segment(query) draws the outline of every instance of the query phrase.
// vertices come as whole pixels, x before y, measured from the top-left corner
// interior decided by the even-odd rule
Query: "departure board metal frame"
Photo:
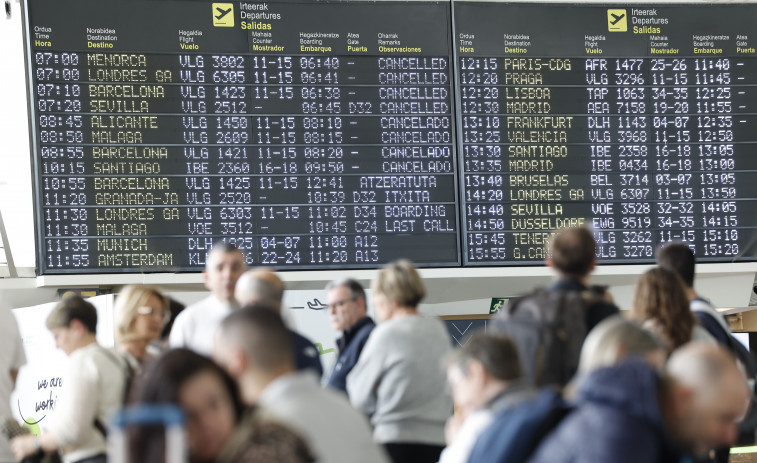
[[[757,164],[742,150],[757,143],[752,129],[757,123],[755,51],[757,4],[510,3],[479,1],[317,1],[213,3],[203,0],[75,1],[25,0],[22,7],[31,139],[39,274],[200,271],[211,243],[223,235],[246,251],[249,265],[271,265],[283,270],[370,269],[399,257],[413,258],[420,267],[542,266],[545,244],[555,227],[585,223],[593,227],[601,264],[653,264],[656,245],[673,239],[689,242],[702,262],[755,262]],[[65,61],[94,54],[94,72],[119,68],[117,55],[144,57],[134,68],[153,77],[148,83],[107,78],[75,82]],[[82,191],[98,190],[114,196],[131,188],[165,193],[161,210],[148,203],[92,203]],[[59,46],[74,39],[72,31],[62,34],[29,18],[34,5],[48,5],[70,28],[91,29],[83,47]],[[377,43],[398,51],[394,56],[420,58],[386,82],[365,81],[381,72]],[[346,152],[329,157],[344,144],[345,125],[357,125],[355,152],[369,169],[349,177]],[[136,141],[136,132],[112,130],[122,114],[122,124],[139,124],[184,136],[183,144],[155,138]],[[87,4],[104,10],[124,4],[118,18],[141,28],[86,24]],[[166,147],[149,154],[154,162],[119,162],[130,146]],[[368,88],[389,88],[391,112],[377,111]],[[97,100],[96,110],[75,110],[75,88]],[[332,80],[351,56],[359,72],[347,76],[361,84]],[[232,161],[249,146],[264,150],[245,168]],[[465,57],[497,66],[497,73],[462,68]],[[228,171],[211,172],[204,161],[215,148]],[[125,91],[148,92],[140,103],[116,96],[119,81]],[[396,161],[388,167],[361,151],[380,146],[383,158]],[[149,61],[157,55],[178,57],[172,69]],[[121,49],[118,42],[136,38],[157,44]],[[420,25],[406,35],[388,30],[401,24]],[[277,37],[279,21],[300,33]],[[294,198],[304,189],[316,196],[308,204]],[[175,250],[186,253],[173,260],[153,257]],[[162,214],[161,234],[150,229],[156,214]],[[214,144],[207,127],[215,124],[221,137]],[[222,189],[233,195],[227,205],[219,204]],[[497,99],[504,110],[480,110]],[[170,5],[181,6],[181,15],[165,14]],[[269,189],[276,202],[253,194]],[[247,73],[238,82],[236,58]],[[69,207],[85,195],[86,207]],[[219,71],[222,81],[203,80]],[[377,127],[363,122],[382,116]],[[262,102],[258,112],[251,110],[253,100]],[[309,229],[299,217],[308,212]],[[39,51],[52,50],[36,63]],[[50,196],[65,188],[67,197]],[[100,251],[112,260],[97,261]],[[499,146],[496,157],[485,150]]]
[[[142,3],[32,0],[23,4],[29,93],[40,274],[201,271],[207,251],[220,234],[245,251],[249,265],[268,265],[291,270],[375,268],[398,257],[411,257],[419,267],[461,265],[457,186],[454,93],[449,36],[451,22],[449,2],[242,2],[234,3],[147,1]],[[247,170],[209,174],[201,156],[208,157],[208,133],[202,130],[215,123],[225,137],[217,151],[232,158],[251,144],[278,159],[274,164],[257,159]],[[173,142],[134,133],[110,131],[119,123],[138,124],[182,134],[197,161],[177,194],[168,160],[180,154]],[[368,171],[348,177],[348,162],[330,162],[327,151],[350,135],[348,124],[357,126],[364,141],[350,153],[369,165]],[[96,206],[77,189],[91,191],[98,190],[154,190],[157,195],[137,204],[99,202]],[[149,146],[168,145],[150,155],[164,162],[145,163],[136,174],[134,162],[92,162],[97,148],[99,158],[132,156],[139,144]],[[75,67],[63,65],[78,53],[82,61],[93,53],[96,73],[112,76],[79,82],[64,75]],[[98,106],[78,118],[65,114],[65,91],[89,92]],[[281,100],[287,111],[248,110],[227,94],[232,91],[244,93],[242,102]],[[179,71],[188,89],[172,99],[185,113],[166,118],[169,86],[179,87]],[[174,232],[158,236],[149,226],[163,212],[162,228],[173,230],[195,220],[194,237]],[[111,65],[118,73],[121,58],[136,66],[136,79],[114,77],[103,66]],[[171,70],[149,61],[159,52],[179,56],[179,68]],[[338,79],[334,66],[354,64],[356,72],[340,78],[374,80],[353,85]],[[91,162],[71,161],[75,179],[62,163],[44,161],[46,143],[47,157],[84,159]],[[235,198],[224,208],[214,196],[218,189],[230,188]],[[309,213],[309,230],[289,231],[289,223]],[[72,29],[65,34],[44,23],[63,16]],[[277,233],[258,230],[247,212],[279,229]],[[127,91],[149,93],[136,102],[110,97]],[[293,198],[298,189],[320,196],[303,205]],[[37,21],[29,11],[41,5],[56,11]],[[89,211],[85,217],[64,207],[80,197],[88,202],[76,211]],[[78,39],[79,46],[60,46],[89,27],[87,40]],[[387,113],[379,109],[378,93],[387,94]],[[338,200],[326,199],[323,187],[337,189]],[[138,30],[133,25],[148,12],[161,20],[142,21]],[[271,197],[252,194],[253,188],[275,190]],[[73,190],[69,197],[50,196],[58,188]],[[207,82],[211,72],[223,72],[220,83]],[[143,46],[119,46],[119,41],[142,40]],[[99,220],[114,222],[110,228],[92,221],[93,212]],[[278,66],[277,71],[252,75],[255,70]],[[177,196],[185,192],[194,212]],[[116,10],[118,21],[101,20]],[[214,103],[223,105],[214,113],[206,108]],[[302,101],[302,108],[293,108],[292,100]],[[78,105],[96,104],[82,97]],[[97,261],[109,253],[119,258]],[[338,96],[349,89],[353,99]],[[146,101],[145,97],[156,96],[165,100]],[[239,65],[249,74],[236,73]],[[235,227],[217,231],[222,224]],[[119,144],[117,153],[108,143]],[[221,36],[238,38],[226,42]],[[342,150],[339,161],[348,157]]]
[[[458,91],[461,210],[465,266],[543,265],[546,242],[554,229],[585,223],[593,227],[600,264],[653,264],[656,245],[673,240],[687,241],[702,262],[753,261],[755,253],[754,186],[756,165],[741,151],[741,166],[733,164],[735,151],[757,141],[737,125],[754,127],[757,102],[732,110],[736,102],[717,100],[712,91],[728,93],[746,76],[723,71],[754,60],[757,34],[752,20],[757,14],[756,4],[699,4],[559,3],[455,1],[453,7],[456,77]],[[679,90],[685,104],[699,109],[674,112],[672,92],[664,88]],[[599,72],[601,66],[638,66],[639,72]],[[684,66],[683,73],[670,77],[673,60]],[[740,87],[738,95],[754,94],[754,87]],[[616,77],[641,79],[636,82],[613,82]],[[697,159],[692,148],[709,150]],[[755,85],[753,64],[747,84]],[[644,183],[636,185],[618,185],[624,181]],[[705,162],[699,169],[691,167],[696,161]],[[653,63],[664,71],[647,69]],[[696,84],[697,78],[713,80]],[[717,155],[726,148],[730,154]]]

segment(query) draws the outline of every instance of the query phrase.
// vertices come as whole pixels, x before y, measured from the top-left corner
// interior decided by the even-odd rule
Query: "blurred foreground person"
[[[110,416],[121,408],[123,401],[127,367],[126,362],[121,356],[98,345],[96,338],[97,312],[93,305],[78,296],[68,296],[57,305],[47,318],[46,325],[55,338],[56,346],[70,356],[67,372],[56,407],[56,413],[50,428],[39,437],[26,435],[13,439],[12,448],[18,460],[36,453],[41,449],[45,452],[50,453],[60,450],[65,463],[104,463],[106,459],[106,446],[105,425]]]
[[[283,318],[283,297],[285,289],[284,283],[273,270],[261,267],[246,271],[237,282],[235,290],[235,297],[240,307],[248,307],[252,306],[263,307],[273,311]],[[315,372],[319,379],[323,376],[323,371],[318,348],[306,337],[290,329],[294,345],[295,365],[298,370],[310,369]]]
[[[170,403],[179,405],[186,414],[186,429],[190,463],[232,462],[239,463],[249,463],[261,461],[273,461],[285,463],[308,463],[311,459],[307,447],[297,435],[280,425],[260,420],[251,420],[240,423],[243,415],[243,408],[235,382],[215,362],[188,349],[175,349],[159,357],[148,369],[137,394],[137,402],[141,404]],[[131,429],[129,461],[136,463],[163,463],[165,459],[164,430],[159,427],[150,426]]]
[[[637,357],[646,361],[658,371],[663,370],[669,353],[660,339],[652,333],[644,329],[634,322],[617,315],[602,321],[587,337],[582,348],[579,365],[578,375],[586,375],[600,368],[614,365],[629,357]]]
[[[374,428],[373,435],[375,440],[384,445],[394,463],[437,463],[445,443],[444,430],[446,421],[452,410],[452,401],[446,388],[442,360],[450,349],[450,337],[444,325],[438,318],[420,316],[417,306],[426,294],[423,281],[411,262],[406,260],[399,260],[385,266],[372,282],[373,304],[379,324],[372,332],[357,363],[347,378],[347,389],[350,400],[355,407],[369,417]]]
[[[340,463],[344,462],[383,463],[387,461],[381,449],[372,441],[367,420],[351,407],[343,395],[321,387],[312,371],[295,371],[291,334],[277,313],[265,307],[248,307],[235,312],[222,322],[214,351],[214,357],[238,382],[244,403],[250,406],[259,405],[261,416],[277,420],[301,435],[312,450],[319,463]]]
[[[155,356],[149,349],[151,345],[159,340],[164,326],[170,320],[169,301],[157,288],[151,286],[137,285],[127,285],[119,292],[115,305],[116,329],[116,341],[120,351],[125,354],[133,367],[137,369],[146,361]]]
[[[480,433],[490,425],[497,413],[517,406],[535,395],[534,390],[518,381],[522,376],[516,348],[510,339],[504,336],[490,335],[480,331],[474,333],[463,347],[452,352],[447,362],[447,378],[452,390],[455,406],[455,415],[448,420],[446,431],[447,446],[441,454],[440,463],[467,463],[472,449]]]
[[[570,413],[573,408],[551,387],[545,387],[533,398],[520,405],[506,409],[496,415],[489,426],[481,432],[471,452],[469,463],[490,463],[494,462],[521,463],[526,461],[546,435],[556,427],[564,417]],[[662,370],[667,354],[662,345],[651,333],[618,315],[606,319],[597,325],[586,339],[582,348],[577,379],[568,387],[570,394],[586,375],[599,368],[614,365],[626,358],[636,357],[645,359],[657,372]]]
[[[578,408],[565,418],[552,434],[548,435],[530,462],[535,463],[591,463],[611,461],[615,463],[637,463],[676,462],[685,457],[704,458],[711,449],[731,444],[737,437],[738,422],[747,410],[750,396],[746,381],[732,356],[715,344],[693,343],[679,349],[670,358],[666,373],[662,378],[646,361],[631,358],[611,367],[601,368],[591,373],[579,384],[577,394]]]
[[[649,270],[640,276],[635,290],[631,314],[634,319],[642,324],[642,326],[660,337],[665,343],[668,350],[672,351],[691,341],[703,341],[714,342],[714,338],[708,334],[706,330],[700,326],[689,308],[689,301],[682,281],[677,274],[669,270],[657,267]]]

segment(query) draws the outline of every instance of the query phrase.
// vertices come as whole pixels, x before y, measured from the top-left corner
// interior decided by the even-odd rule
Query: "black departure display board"
[[[544,245],[556,228],[585,224],[593,227],[601,263],[651,263],[656,245],[676,239],[689,243],[701,261],[728,262],[755,259],[753,237],[757,222],[757,24],[757,5],[621,5],[419,1],[409,2],[236,2],[137,0],[26,0],[25,12],[40,274],[201,270],[212,243],[222,240],[242,248],[250,265],[269,265],[284,269],[373,268],[403,256],[422,266],[538,265],[544,261]]]
[[[653,262],[656,245],[673,240],[687,241],[701,261],[732,261],[754,257],[754,232],[757,221],[757,114],[756,5],[660,5],[622,6],[519,4],[454,2],[454,10],[460,144],[462,163],[462,209],[466,265],[510,265],[544,261],[544,245],[552,231],[563,226],[592,225],[599,245],[597,255],[602,263]]]
[[[404,256],[424,266],[460,265],[457,198],[449,3],[432,2],[325,3],[92,0],[30,0],[26,8],[38,202],[40,273],[201,270],[212,243],[223,240],[243,250],[249,265],[269,265],[286,268],[341,268],[374,267]]]

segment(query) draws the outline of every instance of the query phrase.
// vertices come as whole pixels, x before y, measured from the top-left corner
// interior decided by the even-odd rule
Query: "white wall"
[[[33,268],[35,264],[35,251],[31,161],[29,146],[29,132],[24,65],[21,19],[21,4],[16,0],[12,0],[12,17],[6,20],[1,12],[0,23],[0,208],[7,231],[16,266]]]

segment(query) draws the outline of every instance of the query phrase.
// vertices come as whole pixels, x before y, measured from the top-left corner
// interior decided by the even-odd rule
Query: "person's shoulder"
[[[417,322],[419,326],[423,328],[430,334],[436,335],[438,337],[447,340],[449,339],[449,335],[447,329],[447,327],[444,321],[438,317],[434,316],[428,316],[420,315]]]
[[[69,370],[81,375],[89,375],[96,374],[104,367],[109,367],[108,363],[113,363],[106,360],[104,349],[96,343],[84,346],[73,351],[69,356],[68,366]]]
[[[281,422],[257,410],[253,412],[248,413],[238,426],[236,430],[219,459],[219,463],[257,462],[270,460],[275,461],[300,462],[304,463],[315,460],[311,450],[301,436]]]
[[[210,295],[194,303],[187,306],[179,315],[186,314],[190,315],[199,313],[214,309],[220,303],[211,295]]]
[[[214,302],[211,295],[201,300],[189,305],[178,314],[174,322],[174,327],[179,326],[183,324],[188,323],[192,320],[203,317],[207,313],[213,310],[213,306]]]
[[[362,426],[364,423],[364,417],[351,405],[347,396],[342,393],[329,388],[320,388],[316,396],[312,399],[318,400],[323,407],[333,413],[333,416],[341,421],[346,420],[348,421],[353,420],[354,424]]]
[[[4,307],[0,307],[0,331],[4,336],[11,335],[19,338],[19,327],[15,317],[12,310]]]
[[[372,332],[377,326],[373,319],[369,317],[366,317],[357,323],[361,324],[360,325],[355,335],[357,337],[366,336]]]
[[[289,329],[290,334],[291,334],[294,339],[295,343],[302,346],[314,346],[314,344],[310,339],[305,336],[294,330]]]

